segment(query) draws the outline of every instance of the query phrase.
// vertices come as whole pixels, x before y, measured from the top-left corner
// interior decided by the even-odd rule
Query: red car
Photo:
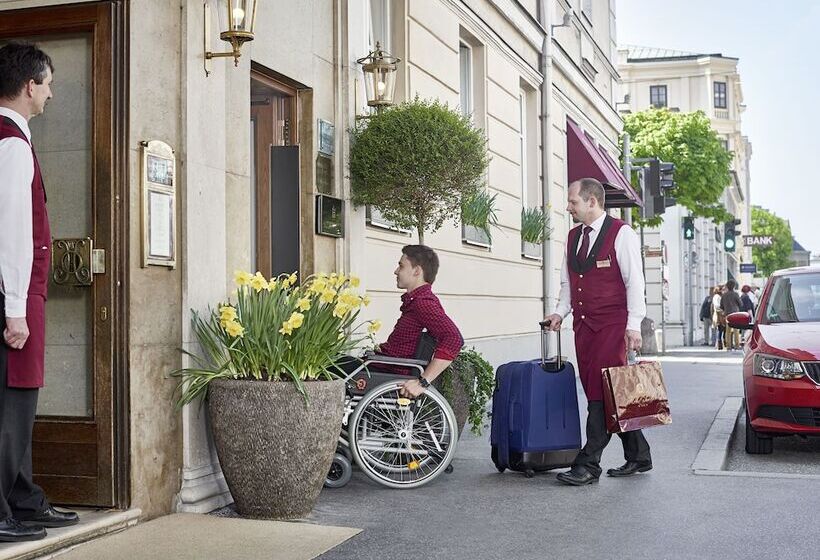
[[[772,437],[790,435],[820,436],[820,266],[779,270],[772,275],[764,288],[753,323],[750,316],[744,311],[727,315],[727,322],[731,327],[753,331],[747,342],[743,364],[744,390],[746,401],[746,452],[754,454],[772,453]]]

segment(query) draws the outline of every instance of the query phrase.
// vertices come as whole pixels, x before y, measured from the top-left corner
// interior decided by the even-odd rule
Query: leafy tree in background
[[[758,206],[752,206],[752,235],[759,236],[773,236],[773,245],[769,247],[752,247],[753,262],[757,264],[758,273],[768,277],[775,270],[792,266],[791,255],[793,244],[793,238],[789,223],[771,212]]]
[[[689,113],[677,113],[664,109],[652,109],[627,115],[624,121],[624,132],[629,133],[632,158],[656,157],[665,162],[672,162],[676,166],[674,177],[677,186],[668,193],[676,199],[677,203],[689,209],[693,215],[713,219],[717,224],[733,219],[720,201],[720,197],[731,181],[730,168],[733,154],[724,148],[706,115],[701,111]],[[647,225],[659,225],[662,221],[662,215],[655,219],[647,221]]]
[[[418,232],[419,243],[424,244],[424,231],[437,231],[448,218],[459,224],[463,201],[473,199],[483,187],[485,174],[489,161],[486,147],[487,141],[483,130],[474,126],[469,118],[437,101],[416,99],[371,116],[366,123],[352,129],[349,166],[351,182],[352,200],[355,205],[373,205],[385,218],[401,228],[414,229]]]

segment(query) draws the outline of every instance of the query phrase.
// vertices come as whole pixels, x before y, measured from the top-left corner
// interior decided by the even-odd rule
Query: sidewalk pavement
[[[242,560],[311,560],[359,533],[360,529],[314,525],[309,523],[238,519],[196,514],[174,514],[155,519],[114,535],[108,536],[56,553],[50,557],[59,560],[202,560],[219,559]]]

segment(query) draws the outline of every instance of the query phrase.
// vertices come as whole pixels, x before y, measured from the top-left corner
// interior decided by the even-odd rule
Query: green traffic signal
[[[735,220],[724,223],[724,250],[727,252],[734,252],[736,248],[736,241],[735,237],[737,233],[737,230],[735,230]]]
[[[683,234],[685,240],[692,240],[695,238],[694,217],[684,217],[683,222]]]

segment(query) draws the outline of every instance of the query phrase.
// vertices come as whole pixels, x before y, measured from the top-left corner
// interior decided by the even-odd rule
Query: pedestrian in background
[[[751,287],[747,285],[744,285],[741,290],[741,310],[749,314],[751,322],[753,321],[756,307],[751,297]],[[741,335],[741,342],[745,344],[747,338],[745,330]]]
[[[740,297],[735,290],[737,284],[734,280],[730,280],[725,284],[726,289],[721,298],[721,307],[726,317],[730,314],[741,311],[741,302]],[[740,345],[740,331],[727,324],[725,334],[725,347],[727,351],[739,349]]]
[[[700,319],[702,322],[703,328],[704,346],[708,346],[711,344],[713,339],[712,334],[713,327],[712,316],[712,301],[713,297],[711,289],[705,298],[701,306],[700,313]]]
[[[713,291],[711,308],[712,310],[712,321],[714,329],[714,341],[713,343],[718,350],[722,350],[724,346],[725,328],[726,324],[725,319],[721,305],[721,298],[724,287],[719,285],[714,287]]]

